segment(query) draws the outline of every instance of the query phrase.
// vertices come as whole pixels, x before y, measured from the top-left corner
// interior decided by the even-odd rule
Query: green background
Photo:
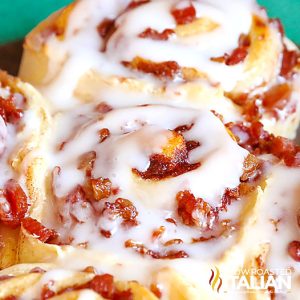
[[[40,21],[52,12],[72,1],[69,0],[0,0],[0,43],[4,43],[22,38],[27,33]],[[300,44],[300,0],[258,0],[261,5],[265,6],[272,17],[280,17],[284,23],[288,36],[297,43]]]

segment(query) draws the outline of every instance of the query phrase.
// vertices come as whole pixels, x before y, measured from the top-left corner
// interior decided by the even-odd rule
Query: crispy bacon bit
[[[261,269],[265,269],[266,267],[266,265],[263,257],[261,254],[259,255],[256,257],[255,256],[255,261],[258,268]]]
[[[104,230],[101,229],[100,231],[101,235],[105,237],[106,238],[111,238],[112,234],[110,231]]]
[[[176,127],[174,130],[176,133],[181,134],[190,130],[191,130],[194,125],[193,123],[189,125],[184,125]]]
[[[153,284],[150,285],[150,289],[151,291],[156,297],[160,299],[162,296],[162,291],[158,284],[151,283]]]
[[[100,177],[100,178],[90,180],[93,191],[94,200],[99,201],[106,198],[110,197],[110,196],[112,192],[112,184],[110,180],[109,179]]]
[[[173,224],[177,226],[177,222],[172,218],[167,218],[166,221]]]
[[[56,206],[58,210],[58,214],[62,223],[64,223],[64,227],[71,229],[72,226],[78,223],[84,223],[90,218],[94,216],[94,210],[87,198],[86,193],[81,185],[77,185],[66,197],[56,199]],[[69,244],[74,239],[70,236],[68,240],[63,243]]]
[[[55,296],[55,292],[51,289],[53,287],[54,283],[53,279],[52,281],[51,279],[47,284],[43,285],[41,295],[41,300],[46,300],[51,298],[51,297]]]
[[[127,240],[124,245],[126,249],[127,248],[131,248],[133,249],[140,254],[144,256],[146,256],[144,255],[150,256],[155,259],[173,259],[186,258],[190,256],[185,252],[183,251],[172,251],[172,250],[165,253],[160,253],[149,249],[145,247],[142,243],[136,242],[132,240]]]
[[[298,241],[292,241],[288,246],[288,252],[289,254],[295,261],[300,262],[300,242]]]
[[[164,226],[160,226],[159,228],[153,231],[152,236],[152,240],[154,240],[154,241],[161,238],[164,233],[166,229]]]
[[[111,106],[104,102],[99,103],[96,107],[95,110],[100,113],[103,114],[107,113],[113,110],[113,108]]]
[[[250,37],[249,35],[241,34],[239,38],[239,43],[238,41],[239,47],[244,48],[250,47],[251,43]]]
[[[248,54],[248,49],[242,47],[234,50],[229,56],[225,58],[225,64],[229,66],[235,65],[240,63],[244,61]]]
[[[97,29],[98,33],[103,40],[103,45],[101,51],[103,51],[103,53],[106,49],[107,43],[109,39],[113,34],[116,31],[115,20],[113,20],[105,18],[97,27]]]
[[[58,237],[58,234],[55,230],[46,228],[46,227],[36,220],[28,217],[28,218],[23,219],[22,224],[23,228],[29,233],[39,240],[44,243],[50,242]]]
[[[239,39],[239,44],[238,48],[234,49],[232,53],[230,55],[228,54],[223,55],[225,56],[217,57],[212,57],[211,60],[212,61],[220,63],[224,63],[229,66],[235,65],[244,61],[248,54],[248,50],[251,43],[250,38],[249,36],[242,34]]]
[[[194,238],[192,239],[192,243],[198,243],[207,242],[217,238],[219,236],[210,235],[212,236],[204,237],[202,236],[198,238]]]
[[[254,181],[261,175],[261,170],[262,164],[256,156],[249,154],[246,158],[244,162],[244,170],[243,174],[240,179],[241,182],[245,182]]]
[[[275,137],[274,135],[270,134],[263,129],[263,125],[259,122],[252,122],[246,126],[245,124],[239,123],[231,124],[233,123],[226,124],[234,134],[240,146],[244,147],[246,149],[255,154],[272,154],[278,158],[284,161],[285,164],[290,167],[300,167],[300,146],[297,146],[293,141],[286,138],[280,137]]]
[[[216,218],[215,213],[212,207],[206,202],[200,198],[196,198],[193,194],[188,191],[184,191],[178,193],[176,197],[177,203],[177,212],[183,223],[188,226],[197,226],[203,228],[211,228],[212,224]]]
[[[104,274],[102,275],[96,275],[89,284],[89,287],[93,290],[99,294],[103,297],[108,299],[112,299],[113,295],[115,291],[114,284],[114,277],[108,274]]]
[[[0,201],[2,197],[4,199],[0,203],[0,221],[4,224],[10,227],[15,228],[19,226],[26,213],[28,209],[28,203],[27,197],[25,193],[19,184],[13,179],[7,181],[4,187],[4,192],[3,190],[2,194],[0,190]]]
[[[300,146],[298,146],[292,141],[288,139],[281,137],[273,137],[273,142],[272,142],[270,151],[273,154],[284,161],[287,166],[292,167],[300,167]]]
[[[221,210],[227,210],[227,206],[231,205],[232,202],[237,200],[240,197],[239,188],[232,189],[226,188],[221,200]]]
[[[188,172],[192,171],[200,167],[201,163],[190,164],[188,160],[188,152],[200,145],[198,142],[191,141],[191,143],[183,143],[182,146],[175,149],[171,156],[167,156],[163,154],[154,154],[150,156],[150,163],[148,168],[146,171],[142,172],[136,169],[133,169],[133,172],[137,175],[146,180],[148,179],[153,180],[161,180],[172,177],[176,177]],[[181,139],[184,141],[184,138]]]
[[[280,75],[287,78],[291,76],[293,72],[294,67],[297,65],[298,61],[298,60],[300,56],[298,51],[294,50],[289,51],[285,46],[283,51],[282,62],[281,68]]]
[[[113,203],[107,202],[105,203],[105,207],[102,212],[105,215],[113,219],[118,218],[116,217],[121,217],[123,220],[122,224],[128,226],[136,226],[138,223],[136,219],[138,215],[138,212],[132,202],[126,199],[120,198],[119,198],[114,202]]]
[[[0,97],[0,115],[6,123],[10,123],[15,124],[22,118],[23,114],[23,110],[16,107],[14,96],[15,95],[11,95],[6,99]]]
[[[281,110],[284,109],[291,96],[292,90],[292,89],[291,85],[287,83],[282,83],[284,84],[279,84],[274,86],[265,93],[262,96],[262,103],[263,107],[269,110],[272,109],[276,108]]]
[[[142,72],[146,73],[147,74],[151,74],[163,80],[167,79],[172,80],[181,73],[181,68],[178,64],[178,63],[174,61],[170,61],[160,62],[159,63],[144,59],[139,57],[135,57],[131,62],[125,62],[127,61],[122,62],[125,67]]]
[[[171,29],[165,29],[164,31],[160,32],[159,32],[156,30],[151,28],[147,28],[146,30],[139,34],[140,39],[141,38],[147,38],[155,40],[162,40],[166,41],[167,40],[174,34],[175,34],[175,31]]]
[[[196,10],[194,6],[193,6],[191,2],[190,5],[185,7],[181,8],[174,7],[171,11],[171,13],[176,21],[177,24],[180,25],[192,23],[195,19],[196,21]]]
[[[83,272],[89,273],[96,274],[98,273],[95,267],[91,266],[87,266],[87,267],[83,269]]]
[[[164,244],[165,248],[166,247],[178,244],[183,244],[183,241],[180,239],[174,239],[170,240],[165,243]]]
[[[114,28],[115,21],[111,19],[108,19],[106,18],[98,25],[97,30],[100,36],[104,39],[108,36],[110,31]]]
[[[135,0],[133,1],[128,5],[127,10],[129,9],[133,9],[140,6],[144,4],[146,4],[150,2],[150,0]]]
[[[99,143],[101,143],[105,141],[110,135],[110,133],[109,129],[105,128],[104,128],[100,130],[99,131]]]
[[[39,267],[36,267],[34,268],[31,270],[30,269],[30,273],[37,273],[42,274],[46,272],[47,271]]]
[[[196,141],[187,141],[186,144],[186,148],[188,152],[189,152],[199,147],[200,147],[201,143],[200,145],[200,142]]]
[[[6,280],[11,279],[15,277],[14,275],[1,275],[0,278],[0,282]]]
[[[96,159],[96,153],[95,151],[92,151],[85,153],[80,156],[77,168],[80,170],[84,170],[86,174],[86,176],[90,177],[91,175],[92,170],[94,165],[94,163]]]

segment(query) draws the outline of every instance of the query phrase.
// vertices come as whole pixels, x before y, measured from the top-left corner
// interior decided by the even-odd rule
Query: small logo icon
[[[211,285],[213,291],[217,290],[218,294],[222,285],[222,278],[220,276],[220,272],[218,268],[216,267],[214,267],[216,272],[215,273],[213,269],[211,269],[211,276],[209,280],[209,284]],[[216,286],[219,281],[218,287],[217,285],[217,289]]]

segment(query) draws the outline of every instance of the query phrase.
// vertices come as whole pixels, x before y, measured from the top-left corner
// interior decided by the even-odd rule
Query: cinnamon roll
[[[43,200],[43,182],[42,177],[44,168],[42,151],[44,141],[48,131],[49,116],[47,112],[41,96],[28,84],[23,83],[17,79],[9,76],[5,72],[0,72],[0,237],[1,241],[0,254],[0,268],[7,267],[16,261],[19,227],[22,221],[30,211],[37,209],[35,204],[38,199],[41,204]]]
[[[65,109],[79,102],[99,100],[112,89],[111,96],[120,93],[138,93],[139,104],[147,103],[166,104],[166,96],[174,101],[171,105],[214,109],[217,102],[217,111],[230,121],[234,121],[239,118],[248,121],[259,120],[265,125],[267,130],[277,135],[294,137],[299,121],[299,78],[298,49],[285,39],[283,27],[278,20],[269,19],[265,11],[252,0],[242,1],[237,0],[223,1],[181,1],[175,0],[161,1],[157,0],[137,1],[122,0],[106,1],[90,0],[76,2],[54,15],[39,26],[27,37],[20,75],[43,91],[57,109]],[[114,104],[117,107],[131,104],[126,101],[121,103],[115,99]]]

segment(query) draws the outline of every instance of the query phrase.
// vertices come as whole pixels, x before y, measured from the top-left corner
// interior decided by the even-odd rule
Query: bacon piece
[[[126,10],[133,9],[145,4],[149,3],[151,1],[149,0],[135,0],[131,2],[128,6]]]
[[[154,180],[161,180],[172,177],[176,177],[188,172],[192,171],[200,167],[201,163],[190,164],[187,160],[187,157],[178,157],[178,160],[173,160],[170,158],[160,154],[155,154],[150,157],[150,163],[148,168],[145,172],[141,172],[136,169],[133,169],[133,172],[145,180],[149,179]]]
[[[174,131],[178,133],[179,134],[181,134],[190,130],[191,130],[194,125],[193,123],[189,125],[182,125],[175,128]]]
[[[229,56],[225,58],[225,64],[229,66],[235,65],[240,63],[244,61],[248,54],[248,50],[247,49],[242,47],[243,48],[238,48],[233,51]]]
[[[112,192],[112,185],[111,181],[107,178],[104,178],[100,177],[96,179],[91,179],[90,182],[92,187],[94,199],[95,201],[99,201],[104,199],[110,197],[110,196]]]
[[[249,36],[242,34],[239,39],[239,46],[235,49],[233,51],[230,55],[228,54],[223,55],[225,56],[211,58],[211,61],[222,63],[224,63],[229,66],[231,66],[235,65],[244,61],[248,54],[248,49],[251,43],[250,38]]]
[[[174,61],[170,61],[160,62],[159,63],[144,59],[139,57],[135,57],[131,62],[123,61],[122,63],[125,67],[142,72],[147,74],[151,74],[158,78],[162,80],[167,79],[171,80],[175,79],[175,77],[181,74],[181,68],[178,64],[178,63]]]
[[[105,39],[109,34],[109,33],[114,27],[115,21],[111,19],[106,18],[97,26],[97,30],[100,36]]]
[[[3,197],[6,199],[0,202],[0,221],[4,224],[10,227],[15,228],[19,226],[26,213],[28,209],[28,201],[27,197],[25,193],[21,187],[14,179],[11,179],[6,182],[2,196],[0,192],[0,198]]]
[[[293,141],[286,138],[280,137],[275,137],[274,135],[270,134],[263,129],[263,125],[259,122],[253,122],[247,125],[240,123],[232,123],[226,124],[234,134],[240,146],[244,147],[246,149],[255,154],[272,154],[281,160],[283,160],[286,165],[290,167],[300,167],[300,146],[297,146]]]
[[[174,33],[175,35],[175,31],[171,29],[165,29],[164,31],[160,32],[159,32],[156,30],[151,28],[147,28],[141,33],[139,35],[140,38],[149,38],[155,40],[161,40],[165,41],[169,39]]]
[[[193,6],[191,2],[190,5],[185,7],[181,8],[174,7],[171,11],[172,16],[173,16],[176,21],[177,24],[180,25],[192,23],[195,19],[196,21],[196,10],[194,6]]]
[[[150,156],[150,163],[148,168],[146,171],[142,172],[136,169],[132,170],[135,174],[146,180],[148,179],[153,180],[161,180],[172,177],[176,177],[188,172],[192,171],[200,167],[201,163],[197,163],[193,164],[189,163],[188,158],[188,152],[201,144],[195,141],[185,142],[183,136],[176,132],[175,133],[166,148],[166,153],[160,154],[154,154]]]
[[[123,219],[122,225],[136,226],[138,223],[136,219],[138,215],[138,212],[132,202],[126,199],[120,198],[118,198],[115,202],[111,203],[110,202],[106,202],[102,214],[107,216],[112,219],[119,217]]]
[[[294,67],[298,64],[298,61],[300,56],[299,51],[295,50],[288,50],[285,45],[283,52],[282,61],[282,63],[280,73],[280,75],[287,78],[291,76],[293,72]]]
[[[105,230],[101,229],[100,232],[100,234],[106,238],[111,238],[112,234],[110,231]]]
[[[45,300],[49,299],[54,296],[55,296],[56,293],[51,289],[53,287],[54,283],[53,279],[52,281],[51,279],[49,282],[43,285],[41,295],[41,300]]]
[[[48,243],[52,241],[58,237],[58,233],[53,229],[49,229],[47,228],[38,221],[35,219],[29,217],[24,219],[23,218],[22,224],[23,228],[29,233],[39,240],[44,243]]]
[[[14,96],[15,95],[11,95],[6,99],[0,97],[0,115],[6,123],[10,123],[15,124],[22,118],[23,114],[23,110],[16,107]]]
[[[140,254],[144,256],[146,255],[151,257],[155,259],[173,259],[186,258],[190,256],[186,253],[187,252],[181,250],[179,251],[173,250],[162,253],[155,251],[149,249],[142,244],[143,243],[136,242],[132,240],[128,240],[124,243],[125,248],[131,248],[133,249]]]
[[[262,103],[263,107],[270,111],[276,108],[281,110],[285,108],[290,98],[292,93],[292,89],[291,85],[287,83],[282,83],[284,84],[279,84],[274,86],[262,95]]]
[[[293,141],[286,138],[280,137],[274,137],[272,141],[270,152],[276,156],[284,161],[287,166],[292,167],[300,167],[300,146],[297,146]]]
[[[106,50],[107,44],[110,38],[116,30],[117,29],[115,25],[115,20],[114,20],[106,18],[97,26],[97,29],[98,33],[103,40],[103,45],[101,51],[103,52]]]
[[[59,198],[54,193],[55,199],[55,204],[57,209],[57,213],[60,218],[60,220],[64,225],[65,229],[71,229],[75,225],[79,223],[81,224],[94,217],[95,213],[94,209],[89,201],[88,201],[86,193],[84,189],[81,185],[77,185],[67,196]],[[70,244],[73,239],[70,235],[66,241],[60,241],[64,244]]]
[[[113,110],[113,108],[105,102],[103,102],[99,103],[96,107],[95,110],[100,113],[103,114],[107,113]]]
[[[105,128],[104,128],[100,130],[99,131],[99,143],[101,143],[105,141],[110,135],[110,133],[109,129]]]
[[[150,286],[150,289],[153,294],[159,299],[162,298],[162,291],[159,285],[157,284],[152,283]]]
[[[164,226],[160,226],[160,227],[152,232],[152,240],[154,241],[161,238],[164,233],[166,229]]]
[[[94,163],[96,159],[96,153],[95,151],[92,151],[85,153],[80,156],[77,168],[80,170],[84,170],[86,174],[86,176],[90,177],[91,175],[92,170],[94,165]]]
[[[232,202],[237,200],[240,196],[239,190],[238,188],[232,189],[226,188],[224,194],[222,195],[221,204],[220,210],[227,210],[227,206],[231,205]]]
[[[245,182],[254,181],[260,176],[262,171],[261,169],[262,165],[258,158],[257,159],[255,155],[249,154],[246,158],[244,162],[244,170],[243,174],[240,179],[241,182]]]
[[[293,258],[296,262],[300,262],[300,242],[298,241],[293,241],[289,243],[288,248],[288,252],[292,259]]]
[[[114,284],[114,280],[113,276],[108,274],[103,274],[105,275],[96,275],[89,283],[89,287],[100,295],[105,298],[112,299],[113,295],[115,291]]]
[[[46,272],[47,271],[39,267],[36,267],[32,269],[31,268],[30,273],[37,273],[42,274]]]
[[[180,239],[174,239],[170,240],[164,243],[165,248],[166,247],[171,246],[177,244],[183,244],[183,241]]]
[[[176,221],[172,218],[167,218],[166,221],[173,224],[177,226],[177,225]]]
[[[88,273],[97,274],[97,271],[95,267],[91,266],[88,266],[81,271]]]
[[[177,205],[177,212],[183,223],[188,226],[197,226],[206,229],[211,228],[216,217],[215,213],[212,207],[206,202],[200,198],[196,198],[191,192],[187,191],[183,191],[178,193],[176,197]]]

